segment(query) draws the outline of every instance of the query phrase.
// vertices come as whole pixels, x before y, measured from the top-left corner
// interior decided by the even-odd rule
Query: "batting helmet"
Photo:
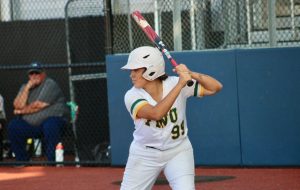
[[[152,81],[161,76],[165,74],[165,64],[162,53],[156,48],[148,46],[143,46],[133,50],[129,55],[129,57],[126,65],[121,68],[122,69],[126,69],[131,70],[141,68],[146,68],[146,70],[143,74],[143,77],[147,80]]]

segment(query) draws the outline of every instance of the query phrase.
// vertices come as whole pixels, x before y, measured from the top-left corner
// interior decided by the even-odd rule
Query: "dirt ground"
[[[124,168],[120,167],[77,167],[73,166],[55,167],[29,166],[21,168],[16,168],[9,166],[0,166],[0,190],[63,190],[67,189],[74,190],[116,190],[120,188]],[[196,189],[207,190],[300,190],[300,168],[219,168],[197,167],[195,180],[196,184]],[[153,189],[154,190],[171,190],[165,178],[161,175],[158,179]]]

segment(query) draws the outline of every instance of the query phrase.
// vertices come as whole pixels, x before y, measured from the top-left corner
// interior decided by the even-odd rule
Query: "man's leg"
[[[27,138],[28,138],[40,135],[40,128],[38,127],[34,127],[30,125],[25,121],[23,119],[17,118],[18,119],[14,119],[9,123],[8,128],[8,134],[11,144],[11,148],[14,153],[16,156],[16,160],[19,161],[28,161],[29,157],[26,150],[26,142]]]
[[[42,124],[42,130],[44,135],[44,139],[46,147],[46,154],[48,161],[55,161],[55,149],[56,145],[60,142],[61,138],[62,130],[66,123],[66,122],[63,118],[59,117],[49,117],[49,118],[45,120]]]

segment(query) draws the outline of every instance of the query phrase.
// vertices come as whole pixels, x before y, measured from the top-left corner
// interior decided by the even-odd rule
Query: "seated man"
[[[2,96],[1,95],[0,93],[0,160],[4,159],[2,158],[3,154],[3,135],[2,133],[3,129],[6,119],[6,117],[4,107],[4,101]]]
[[[15,155],[17,161],[27,161],[30,159],[26,150],[26,140],[29,138],[38,138],[42,136],[45,147],[44,151],[47,157],[48,161],[55,161],[55,148],[58,143],[59,142],[63,127],[67,121],[65,117],[67,113],[68,115],[65,98],[61,89],[55,81],[47,76],[40,63],[35,62],[30,65],[30,69],[27,73],[29,78],[28,82],[21,87],[18,94],[13,103],[14,107],[14,114],[18,116],[18,117],[11,121],[8,126],[8,135],[11,142],[11,148]]]

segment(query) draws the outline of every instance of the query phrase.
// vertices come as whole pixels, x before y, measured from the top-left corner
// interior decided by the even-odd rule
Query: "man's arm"
[[[14,110],[14,114],[29,114],[37,112],[47,107],[48,105],[49,107],[49,104],[41,101],[35,101],[30,104],[26,105],[21,109],[16,109]]]
[[[25,85],[21,92],[18,94],[13,103],[15,109],[20,109],[24,108],[24,107],[26,104],[28,98],[29,92],[30,89],[26,86],[28,85]]]
[[[15,99],[13,104],[15,109],[21,110],[22,109],[26,106],[28,98],[29,93],[31,88],[32,88],[37,85],[37,80],[29,80],[26,85],[25,85],[21,91],[17,96]]]

